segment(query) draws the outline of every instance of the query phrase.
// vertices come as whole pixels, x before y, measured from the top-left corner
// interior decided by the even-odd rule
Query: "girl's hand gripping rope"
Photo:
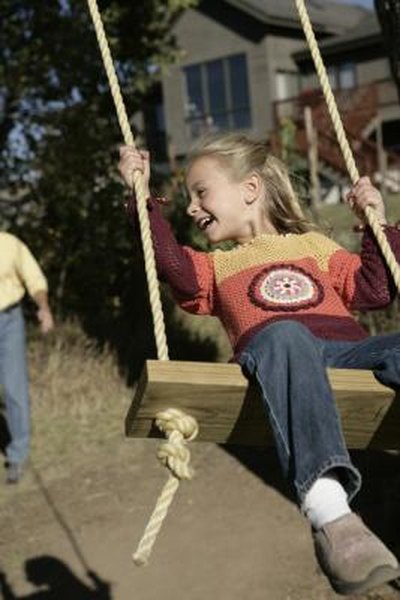
[[[356,215],[365,224],[365,210],[368,205],[375,211],[378,221],[383,225],[387,223],[383,199],[378,189],[373,186],[369,178],[370,177],[361,177],[353,186],[349,193],[346,196],[345,200]]]
[[[136,169],[143,173],[144,181],[144,186],[147,199],[150,195],[149,183],[150,177],[150,155],[148,151],[136,149],[134,146],[129,146],[125,145],[120,147],[119,154],[120,152],[120,160],[118,164],[118,168],[125,183],[130,190],[133,190],[133,174]]]

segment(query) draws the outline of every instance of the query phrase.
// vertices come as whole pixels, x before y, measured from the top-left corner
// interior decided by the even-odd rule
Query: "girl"
[[[195,314],[211,314],[219,317],[232,343],[235,358],[248,378],[257,380],[273,431],[283,473],[292,482],[302,511],[310,522],[319,563],[336,591],[343,594],[360,593],[399,576],[399,566],[395,557],[350,508],[349,504],[361,486],[361,476],[351,461],[345,445],[335,404],[326,374],[326,367],[373,369],[379,380],[388,386],[400,385],[400,335],[369,337],[349,311],[355,309],[387,307],[396,292],[370,228],[365,228],[360,255],[350,253],[317,231],[303,214],[284,166],[269,154],[265,144],[233,134],[207,139],[197,146],[189,158],[186,179],[190,200],[187,212],[211,243],[234,241],[237,247],[227,251],[199,252],[177,243],[156,199],[150,198],[149,186],[150,170],[148,153],[126,146],[121,148],[119,169],[127,185],[132,188],[132,172],[137,169],[143,172],[149,198],[148,207],[159,276],[168,281],[180,306]],[[386,224],[384,204],[380,195],[367,178],[360,178],[346,199],[358,217],[368,205],[374,209],[396,256],[400,258],[400,231]],[[128,210],[134,214],[135,204],[131,199]]]

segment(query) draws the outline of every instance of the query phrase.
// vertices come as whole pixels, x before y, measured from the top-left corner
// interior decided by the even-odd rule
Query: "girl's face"
[[[260,219],[265,221],[265,212],[260,202],[256,202],[260,195],[260,185],[257,176],[251,176],[243,181],[235,181],[228,170],[215,158],[205,156],[194,161],[189,169],[186,179],[186,183],[190,197],[190,201],[187,211],[201,231],[203,231],[211,243],[217,243],[229,240],[241,243],[249,241],[259,233]]]

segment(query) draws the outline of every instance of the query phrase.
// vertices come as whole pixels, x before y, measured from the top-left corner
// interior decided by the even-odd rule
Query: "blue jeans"
[[[6,418],[11,440],[6,449],[6,457],[9,462],[20,464],[24,462],[28,454],[30,437],[30,406],[28,390],[28,377],[26,355],[25,325],[21,307],[17,305],[7,310],[0,311],[0,384],[3,390],[6,413]]]
[[[378,380],[391,387],[400,387],[400,333],[370,337],[358,342],[324,340],[316,337],[304,326],[296,321],[284,320],[269,325],[257,333],[241,354],[239,361],[246,376],[258,383],[274,436],[281,466],[284,474],[293,484],[300,503],[317,478],[332,470],[338,475],[351,500],[361,487],[361,475],[351,462],[343,437],[340,421],[325,368],[348,368],[373,370]]]

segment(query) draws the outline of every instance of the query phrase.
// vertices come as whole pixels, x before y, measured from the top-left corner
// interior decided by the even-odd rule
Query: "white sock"
[[[347,499],[347,493],[335,475],[329,474],[317,479],[305,496],[302,505],[301,510],[309,520],[311,524],[315,529],[319,529],[326,524],[351,512]]]

